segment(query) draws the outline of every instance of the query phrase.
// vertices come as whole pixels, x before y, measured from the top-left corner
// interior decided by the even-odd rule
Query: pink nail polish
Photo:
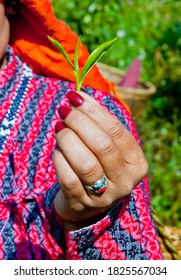
[[[58,108],[58,112],[62,120],[63,119],[64,120],[69,114],[70,113],[72,109],[71,108],[67,106],[62,106],[62,105]]]
[[[70,91],[67,93],[67,97],[69,101],[72,106],[77,107],[83,104],[84,100],[84,98],[75,91]]]
[[[64,129],[65,127],[66,129],[66,127],[63,122],[58,121],[55,126],[55,133],[57,133]]]

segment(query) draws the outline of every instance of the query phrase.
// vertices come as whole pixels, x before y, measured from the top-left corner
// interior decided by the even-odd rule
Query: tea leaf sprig
[[[49,36],[48,37],[48,38],[52,43],[60,52],[64,57],[73,69],[76,82],[76,90],[78,91],[81,89],[83,81],[88,73],[94,65],[102,56],[112,45],[117,39],[118,38],[115,38],[112,40],[106,42],[97,47],[89,56],[83,67],[82,71],[80,71],[78,60],[78,54],[80,39],[81,36],[79,36],[79,37],[76,44],[74,55],[74,64],[69,57],[69,56],[61,44],[56,40]]]

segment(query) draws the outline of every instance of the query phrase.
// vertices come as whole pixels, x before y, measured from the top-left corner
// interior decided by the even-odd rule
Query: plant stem
[[[81,87],[80,85],[79,78],[79,73],[76,68],[74,71],[74,73],[76,81],[76,90],[79,91]]]

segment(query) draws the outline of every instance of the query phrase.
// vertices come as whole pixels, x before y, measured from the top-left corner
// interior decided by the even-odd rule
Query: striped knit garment
[[[146,177],[135,187],[129,198],[119,203],[103,216],[97,223],[82,229],[70,232],[64,237],[62,231],[62,222],[55,214],[52,206],[55,195],[60,187],[58,183],[52,161],[52,152],[55,146],[54,127],[59,118],[57,111],[60,104],[68,104],[66,97],[66,91],[75,89],[75,85],[69,82],[46,78],[35,74],[14,54],[12,48],[8,46],[7,51],[8,64],[0,72],[0,98],[1,102],[0,119],[0,226],[0,259],[16,260],[31,259],[50,259],[95,260],[99,259],[112,260],[134,260],[163,259],[149,207],[150,206],[148,184]],[[130,116],[123,106],[111,96],[87,87],[88,94],[92,96],[118,118],[131,132],[139,143],[138,135]]]

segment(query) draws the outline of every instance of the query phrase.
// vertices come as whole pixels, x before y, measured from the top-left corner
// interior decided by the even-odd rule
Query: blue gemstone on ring
[[[101,188],[103,186],[103,182],[99,182],[97,185],[97,188]]]
[[[99,194],[103,193],[106,189],[107,185],[106,187],[106,177],[104,174],[103,178],[102,178],[96,182],[88,186],[87,184],[85,187],[86,189],[93,192],[97,194]]]

